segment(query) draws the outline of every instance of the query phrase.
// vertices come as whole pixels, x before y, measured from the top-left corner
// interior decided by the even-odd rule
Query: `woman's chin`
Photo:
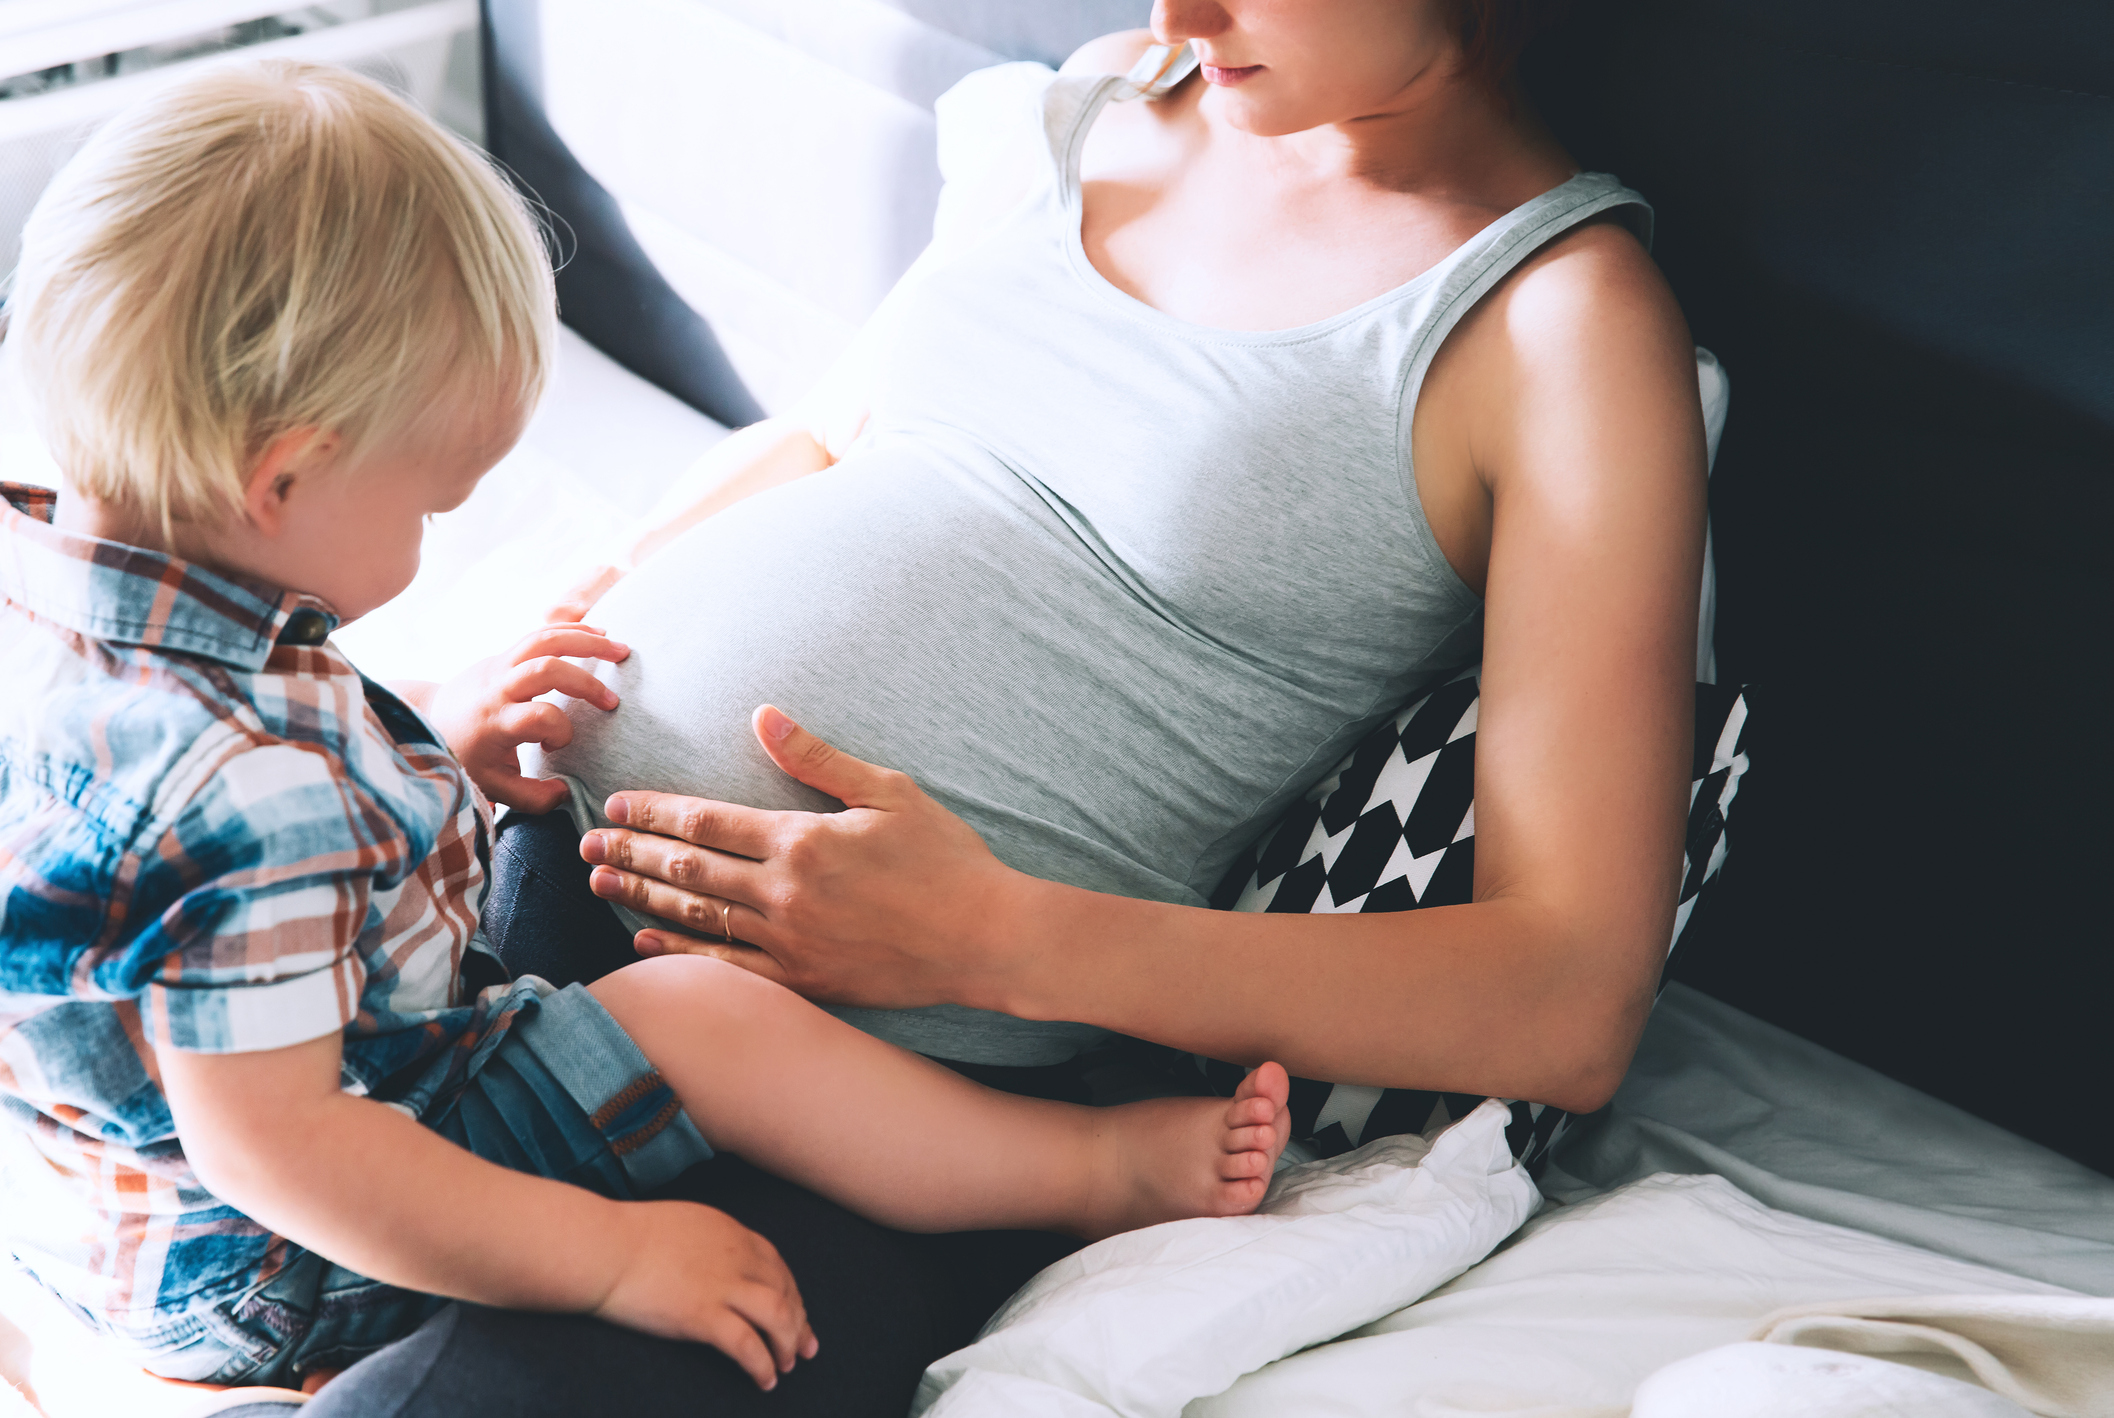
[[[1265,74],[1238,86],[1212,86],[1200,101],[1212,118],[1248,135],[1267,138],[1285,136],[1336,121],[1335,117],[1310,105],[1286,103],[1258,90],[1270,76]]]

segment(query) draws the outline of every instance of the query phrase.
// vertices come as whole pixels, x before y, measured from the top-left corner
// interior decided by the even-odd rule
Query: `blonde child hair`
[[[56,177],[29,217],[10,291],[5,345],[48,450],[77,491],[173,522],[233,514],[254,460],[282,433],[312,427],[337,434],[349,460],[450,400],[506,400],[526,412],[542,394],[555,340],[555,291],[541,230],[520,195],[487,159],[380,85],[337,67],[279,59],[220,67],[166,89],[107,123]]]

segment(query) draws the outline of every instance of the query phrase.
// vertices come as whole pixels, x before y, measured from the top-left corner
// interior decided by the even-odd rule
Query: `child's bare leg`
[[[1255,1072],[1235,1099],[1166,1099],[1104,1110],[1000,1094],[846,1025],[790,992],[724,962],[689,955],[646,960],[596,981],[591,990],[661,1072],[709,1142],[887,1225],[918,1231],[1013,1228],[1061,1230],[1091,1238],[1178,1217],[1245,1214],[1259,1203],[1287,1134],[1285,1074],[1273,1064]]]

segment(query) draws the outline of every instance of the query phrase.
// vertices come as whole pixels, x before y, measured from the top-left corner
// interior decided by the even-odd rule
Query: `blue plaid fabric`
[[[486,885],[490,810],[433,730],[392,694],[365,679],[326,640],[336,617],[315,599],[224,576],[158,553],[56,530],[48,493],[8,486],[0,522],[0,1120],[0,1244],[89,1321],[148,1350],[170,1316],[214,1297],[250,1293],[303,1254],[206,1192],[185,1161],[147,1044],[198,1052],[259,1052],[343,1033],[345,1088],[420,1115],[459,1092],[540,982],[497,985],[469,999],[458,981],[466,953],[485,950],[477,920]]]

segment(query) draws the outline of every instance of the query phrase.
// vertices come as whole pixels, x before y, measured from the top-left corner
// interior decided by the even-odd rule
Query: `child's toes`
[[[1259,1151],[1247,1151],[1228,1154],[1222,1159],[1218,1174],[1222,1180],[1233,1181],[1269,1176],[1273,1169],[1273,1161],[1267,1153]]]
[[[1253,1152],[1266,1153],[1277,1148],[1279,1144],[1276,1129],[1269,1122],[1230,1130],[1225,1135],[1223,1150],[1229,1153]]]
[[[1287,1106],[1289,1098],[1289,1077],[1282,1066],[1274,1062],[1265,1062],[1249,1073],[1238,1087],[1234,1096],[1236,1101],[1251,1099],[1267,1099],[1273,1111]]]

